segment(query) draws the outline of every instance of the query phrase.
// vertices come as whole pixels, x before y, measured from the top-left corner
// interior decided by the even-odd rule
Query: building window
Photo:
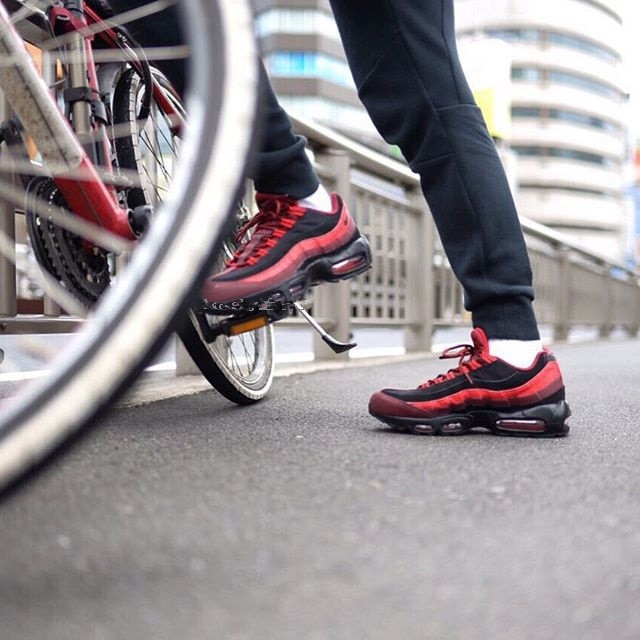
[[[595,196],[605,199],[617,200],[618,198],[616,194],[596,189],[582,188],[582,187],[566,185],[561,186],[532,182],[522,181],[518,184],[520,189],[528,189],[544,191],[549,191],[570,192],[582,195]]]
[[[599,154],[578,150],[554,147],[550,147],[531,145],[513,145],[512,149],[520,156],[546,158],[555,158],[573,160],[598,165],[605,168],[612,169],[618,169],[620,166],[620,162],[611,158]]]
[[[540,119],[544,116],[545,109],[541,107],[514,106],[511,110],[511,114],[513,118],[523,118]]]
[[[511,43],[531,43],[543,45],[547,43],[572,49],[591,55],[612,64],[618,64],[621,60],[620,55],[610,48],[576,35],[552,31],[512,28],[514,29],[487,29],[487,35]]]
[[[621,56],[614,51],[608,48],[581,37],[557,32],[548,32],[547,37],[549,43],[556,45],[574,49],[591,55],[613,64],[617,64],[621,62]]]
[[[354,88],[352,77],[346,62],[325,54],[305,51],[282,51],[272,53],[266,56],[265,65],[269,74],[275,77],[295,77],[323,79],[350,88]]]
[[[518,67],[514,66],[511,71],[511,75],[512,79],[517,81],[534,82],[539,82],[542,78],[542,70],[538,68],[534,67]]]
[[[621,101],[625,99],[625,94],[611,85],[601,81],[595,80],[586,76],[568,71],[558,70],[544,70],[537,67],[526,67],[512,66],[511,76],[514,81],[537,82],[543,80],[550,82],[569,86],[577,88],[615,100]]]
[[[570,72],[557,70],[547,70],[547,79],[552,82],[578,88],[613,99],[622,99],[623,95],[619,90],[606,83],[578,74]]]
[[[329,13],[314,9],[274,8],[257,15],[255,19],[255,32],[258,37],[266,37],[277,33],[300,34],[311,34],[320,35],[339,40],[339,34],[333,16]]]
[[[526,106],[512,106],[511,114],[513,118],[531,118],[545,120],[550,120],[570,123],[579,126],[618,135],[622,132],[622,127],[618,124],[601,118],[570,110],[553,108]]]
[[[487,34],[492,37],[509,42],[520,42],[537,43],[541,41],[541,32],[533,29],[522,29],[513,28],[509,29],[491,29],[487,30]]]

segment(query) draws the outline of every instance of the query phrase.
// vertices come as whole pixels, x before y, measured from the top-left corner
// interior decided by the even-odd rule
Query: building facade
[[[521,214],[566,233],[591,249],[622,260],[627,252],[631,203],[628,194],[630,149],[628,128],[629,110],[623,63],[623,0],[456,0],[458,37],[491,37],[507,42],[511,49],[511,147],[518,155],[517,202]]]
[[[301,116],[343,129],[370,135],[374,132],[373,126],[364,112],[358,99],[330,7],[327,0],[254,0],[256,32],[264,63],[277,93],[283,105]]]
[[[629,246],[629,224],[632,206],[627,183],[630,154],[628,125],[629,107],[622,62],[623,0],[455,0],[457,29],[461,42],[472,38],[497,40],[507,44],[511,65],[509,147],[518,154],[516,200],[521,214],[565,233],[592,250],[622,260]],[[296,112],[380,145],[372,124],[359,104],[327,0],[254,0],[257,32],[267,70],[284,105]]]

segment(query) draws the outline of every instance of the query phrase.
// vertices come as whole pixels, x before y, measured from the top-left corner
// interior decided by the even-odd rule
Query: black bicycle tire
[[[233,208],[250,145],[255,109],[256,78],[251,13],[246,3],[240,1],[213,3],[208,0],[181,0],[180,4],[190,6],[185,15],[185,25],[195,52],[191,56],[191,101],[197,108],[190,108],[189,140],[195,141],[188,168],[184,165],[168,206],[176,213],[170,225],[169,215],[153,224],[142,246],[135,252],[116,292],[109,292],[92,313],[94,320],[66,352],[57,357],[54,372],[3,410],[0,420],[0,490],[16,484],[28,472],[54,456],[66,442],[86,430],[93,418],[115,398],[142,369],[155,349],[159,347],[173,330],[184,301],[205,275],[211,258],[227,230],[227,219]],[[177,274],[174,262],[189,254],[189,262]],[[220,78],[220,86],[212,86],[211,76]],[[217,193],[213,199],[206,193],[212,189]],[[202,234],[202,228],[210,229],[210,235]]]
[[[214,389],[229,400],[240,405],[250,405],[263,399],[271,387],[274,370],[274,346],[273,327],[269,325],[233,338],[220,337],[212,344],[205,338],[199,324],[196,310],[188,309],[177,328],[178,335],[192,360]],[[128,69],[119,77],[114,93],[112,109],[114,126],[130,125],[132,135],[121,135],[116,142],[116,153],[120,167],[129,170],[136,170],[145,175],[138,166],[141,161],[140,144],[133,137],[136,128],[137,99],[144,82],[134,69]],[[253,346],[255,353],[251,354],[254,366],[236,363],[233,357],[225,357],[225,348],[232,348],[234,342]],[[143,188],[136,187],[128,191],[129,207],[150,204]],[[153,70],[156,79],[162,88],[179,98],[169,80],[157,70]]]
[[[258,356],[268,361],[258,374],[240,377],[234,374],[233,370],[223,361],[218,351],[214,350],[203,335],[194,309],[190,308],[181,320],[177,328],[178,335],[190,356],[202,374],[217,391],[232,402],[241,405],[250,405],[262,400],[271,388],[274,370],[274,351],[273,328],[269,325],[250,332],[263,346],[263,350]]]
[[[130,92],[134,82],[138,81],[144,86],[144,82],[133,68],[128,68],[118,79],[113,95],[112,114],[114,125],[132,124],[131,120],[130,103]],[[115,142],[115,150],[119,166],[123,169],[138,171],[138,159],[136,153],[136,146],[130,135],[120,135]],[[128,190],[127,198],[130,208],[147,204],[143,188],[137,186]],[[176,100],[181,102],[168,78],[156,69],[152,68],[151,73],[162,88],[175,96]]]

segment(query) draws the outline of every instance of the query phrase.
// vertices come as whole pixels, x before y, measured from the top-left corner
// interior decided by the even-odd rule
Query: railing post
[[[634,292],[632,308],[633,317],[628,321],[626,329],[627,334],[631,337],[637,337],[638,333],[640,330],[640,283],[637,279],[633,281],[634,283]]]
[[[3,255],[0,255],[0,316],[15,316],[17,313],[17,304],[16,271],[15,266],[11,260]],[[0,234],[8,243],[13,243],[15,252],[15,213],[13,208],[10,203],[0,202]]]
[[[558,286],[556,304],[556,316],[554,320],[553,333],[554,340],[567,340],[569,334],[570,318],[570,251],[568,247],[560,245],[557,252],[558,258]]]
[[[174,337],[176,365],[176,376],[189,375],[200,375],[201,373],[198,367],[194,362],[181,341],[177,334]]]
[[[313,314],[319,321],[328,320],[325,330],[329,331],[333,336],[342,341],[347,341],[351,339],[351,284],[349,280],[335,284],[322,285],[316,288],[313,295]],[[349,206],[352,200],[351,177],[351,159],[346,152],[331,150],[316,157],[320,165],[326,166],[335,176],[334,188]],[[314,332],[313,350],[315,359],[319,360],[348,359],[348,353],[336,354],[330,350],[318,335]]]
[[[601,291],[602,300],[601,302],[604,313],[604,317],[598,329],[599,338],[606,338],[610,337],[613,327],[614,309],[613,311],[614,295],[611,280],[611,275],[610,270],[606,264],[602,266]]]
[[[16,264],[2,253],[0,253],[0,316],[15,316],[17,312]],[[0,236],[9,243],[13,243],[14,257],[15,261],[15,211],[13,205],[3,199],[0,203]],[[0,123],[8,118],[8,105],[4,96],[0,95]],[[8,154],[4,147],[0,152],[0,157]]]
[[[416,188],[411,195],[411,204],[418,213],[415,228],[415,233],[410,233],[408,239],[406,309],[408,324],[405,330],[405,347],[408,352],[427,351],[431,349],[435,303],[434,257],[435,241],[435,227],[428,207],[421,193]]]

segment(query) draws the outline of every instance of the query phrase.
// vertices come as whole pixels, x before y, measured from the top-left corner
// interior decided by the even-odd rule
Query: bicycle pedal
[[[224,334],[228,336],[233,336],[257,330],[266,326],[269,324],[269,317],[265,312],[252,315],[231,317],[224,320],[219,324]]]
[[[212,342],[222,334],[230,337],[257,330],[285,318],[290,315],[290,309],[286,304],[269,302],[261,307],[241,310],[235,309],[234,313],[221,317],[221,311],[217,306],[211,310],[207,304],[196,312],[205,340]],[[212,318],[218,318],[212,322]]]

